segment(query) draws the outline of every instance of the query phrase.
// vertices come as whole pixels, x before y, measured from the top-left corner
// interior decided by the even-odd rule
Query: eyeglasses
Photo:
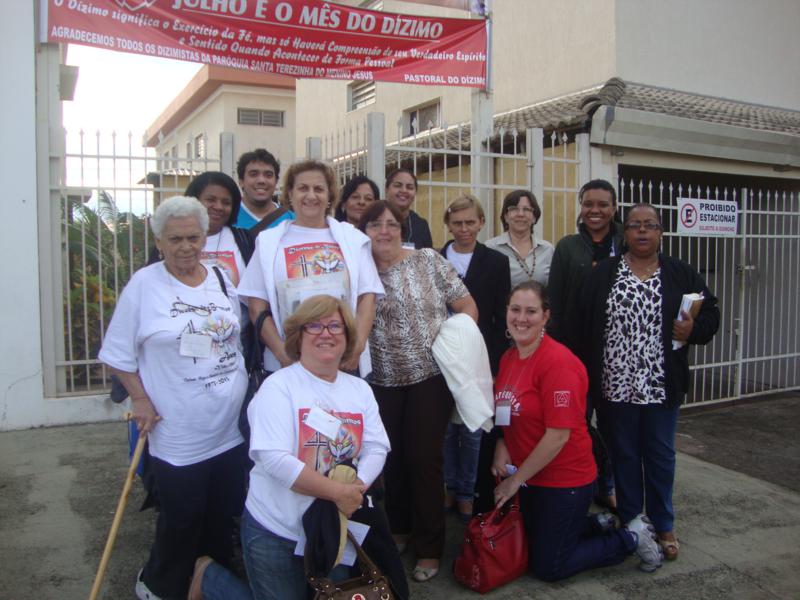
[[[522,213],[532,214],[534,211],[532,207],[515,205],[517,206],[509,206],[506,210],[506,212],[511,213],[524,212]]]
[[[337,321],[333,321],[327,324],[316,322],[309,323],[303,326],[304,331],[312,335],[320,335],[325,329],[332,335],[339,335],[345,332],[345,325],[341,322]]]
[[[650,221],[641,222],[639,221],[630,221],[624,225],[625,229],[630,230],[638,230],[644,227],[644,229],[651,231],[660,230],[661,226],[658,222]]]
[[[384,228],[391,231],[396,231],[401,229],[401,224],[395,221],[371,221],[366,224],[366,228],[372,230],[380,230]]]

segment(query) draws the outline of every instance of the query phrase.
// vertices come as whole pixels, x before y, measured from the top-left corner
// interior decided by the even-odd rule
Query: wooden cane
[[[88,600],[96,600],[100,591],[105,572],[127,502],[127,500],[144,447],[147,436],[145,433],[140,433],[127,474],[111,527],[90,595]]]

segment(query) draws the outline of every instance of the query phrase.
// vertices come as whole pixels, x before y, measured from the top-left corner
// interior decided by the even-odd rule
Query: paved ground
[[[794,431],[800,422],[800,395],[789,396],[700,413],[681,414],[679,429],[679,457],[676,497],[682,556],[652,575],[637,572],[633,558],[619,566],[581,574],[559,584],[547,584],[525,577],[487,596],[493,599],[615,599],[648,600],[703,599],[783,600],[800,598],[800,440]],[[125,425],[118,423],[0,433],[0,600],[66,600],[87,598],[126,471]],[[136,512],[143,495],[137,484],[131,496],[101,596],[106,599],[131,599],[134,577],[145,558],[153,527],[153,511]],[[459,587],[447,573],[426,584],[411,584],[414,599],[477,598],[475,594]],[[449,522],[447,564],[453,560],[462,529],[455,520]]]

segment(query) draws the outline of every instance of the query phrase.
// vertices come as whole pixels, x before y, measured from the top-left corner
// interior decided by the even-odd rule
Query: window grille
[[[240,108],[237,111],[237,122],[241,125],[267,126],[274,127],[284,127],[284,111],[256,109]]]

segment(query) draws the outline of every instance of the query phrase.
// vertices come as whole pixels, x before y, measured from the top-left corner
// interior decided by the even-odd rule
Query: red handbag
[[[501,507],[497,507],[489,513],[479,514],[472,518],[466,528],[459,555],[454,564],[454,576],[463,585],[482,594],[486,593],[519,577],[527,572],[529,551],[526,534],[519,506],[519,499],[516,495]]]

